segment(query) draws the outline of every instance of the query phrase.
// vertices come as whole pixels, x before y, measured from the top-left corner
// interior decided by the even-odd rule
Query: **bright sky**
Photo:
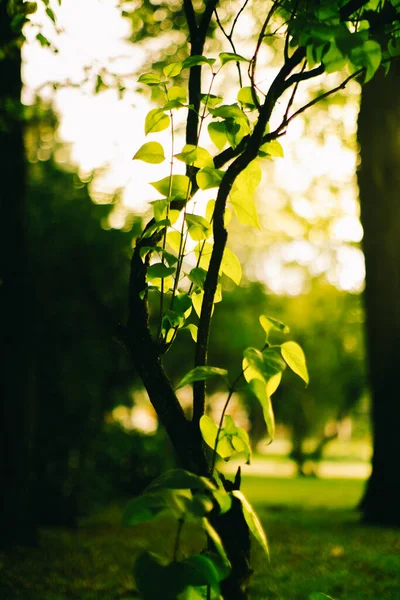
[[[136,78],[145,54],[141,48],[126,41],[129,34],[129,22],[121,17],[115,0],[65,0],[59,8],[57,1],[51,4],[57,15],[57,26],[62,32],[56,36],[51,20],[44,16],[42,6],[32,20],[42,26],[42,33],[58,47],[58,54],[40,46],[35,39],[37,28],[27,29],[28,42],[24,47],[24,103],[33,102],[33,91],[40,89],[44,97],[53,97],[60,119],[59,136],[70,144],[72,159],[83,177],[94,169],[102,169],[93,182],[91,192],[95,201],[104,201],[118,189],[122,190],[123,203],[137,212],[145,211],[149,201],[159,196],[148,183],[165,176],[159,165],[153,166],[131,159],[135,152],[145,141],[143,125],[145,115],[150,108],[145,95],[136,92]],[[264,231],[256,237],[261,247],[267,248],[249,266],[247,275],[264,280],[273,292],[297,294],[305,289],[307,279],[304,266],[314,275],[324,272],[329,280],[343,289],[354,291],[362,289],[364,278],[364,260],[361,251],[351,243],[361,241],[362,230],[358,217],[357,189],[355,180],[356,156],[354,140],[358,104],[354,101],[345,105],[332,104],[326,113],[314,113],[306,132],[303,119],[293,120],[281,142],[285,151],[285,159],[268,166],[259,194],[259,208]],[[85,67],[92,65],[96,74],[103,68],[122,77],[128,90],[120,100],[116,91],[108,90],[93,96],[93,80],[82,84],[86,74]],[[307,236],[298,222],[286,215],[285,209],[289,204],[302,221],[314,224]],[[122,227],[126,210],[122,207],[112,215],[111,226]],[[73,84],[54,93],[46,83],[66,81]],[[150,138],[164,142],[168,134],[164,132]],[[320,220],[329,222],[327,232],[321,231]]]

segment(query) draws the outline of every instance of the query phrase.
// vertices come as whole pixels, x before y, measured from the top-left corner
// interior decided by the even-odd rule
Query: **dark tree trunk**
[[[361,148],[361,167],[358,174],[361,208],[361,219],[364,230],[364,248],[366,267],[366,287],[365,294],[367,342],[369,361],[369,371],[372,394],[372,414],[374,433],[374,450],[371,475],[362,504],[363,515],[366,522],[394,526],[400,526],[400,487],[398,481],[400,450],[400,402],[399,383],[400,361],[400,65],[398,61],[392,64],[389,73],[385,78],[382,73],[363,88],[358,127],[358,136]]]
[[[11,16],[8,11],[9,3],[2,0],[0,4],[0,46],[5,54],[0,63],[0,217],[0,276],[1,280],[0,294],[1,336],[0,348],[2,372],[0,376],[1,413],[0,418],[1,468],[0,545],[7,545],[14,542],[31,543],[35,541],[35,531],[31,500],[35,377],[33,339],[33,301],[32,284],[28,258],[28,249],[25,214],[26,171],[23,138],[23,124],[21,116],[21,58],[20,45],[15,43],[18,35],[11,26]]]

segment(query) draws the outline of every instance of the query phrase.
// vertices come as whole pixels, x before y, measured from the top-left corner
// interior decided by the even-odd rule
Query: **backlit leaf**
[[[139,83],[142,83],[151,86],[155,85],[159,85],[161,82],[160,78],[157,74],[153,73],[149,72],[151,73],[146,73],[141,75],[138,80]]]
[[[218,149],[218,150],[222,150],[227,143],[228,142],[226,132],[226,126],[224,122],[220,121],[212,122],[208,125],[208,132],[211,139],[214,144]]]
[[[274,414],[271,401],[270,396],[267,392],[267,384],[259,379],[254,379],[250,381],[249,386],[252,391],[259,401],[261,405],[263,412],[264,419],[266,424],[268,433],[271,441],[274,439],[275,433],[275,421]]]
[[[306,385],[309,383],[309,377],[307,369],[305,356],[303,351],[299,344],[293,341],[288,341],[281,345],[281,353],[288,366],[300,377],[305,381]]]
[[[261,181],[261,170],[258,162],[252,161],[248,167],[237,177],[233,186],[230,196],[230,201],[237,217],[243,224],[254,226],[260,228],[258,216],[254,201],[254,191]]]
[[[249,108],[255,108],[255,103],[253,98],[252,89],[250,86],[245,86],[240,89],[237,95],[237,99],[240,103]],[[257,94],[256,97],[257,99]]]
[[[182,63],[180,62],[173,62],[163,67],[163,72],[166,77],[174,77],[180,74],[180,73],[182,69]]]
[[[169,101],[172,101],[177,100],[180,102],[185,103],[186,101],[187,96],[186,89],[182,87],[178,86],[173,86],[167,90],[167,97]]]
[[[192,66],[198,66],[204,64],[209,64],[207,65],[211,66],[214,64],[216,59],[212,58],[208,58],[204,56],[200,55],[194,55],[189,57],[184,60],[182,65],[182,69],[194,67]]]
[[[229,371],[217,367],[207,366],[200,366],[196,367],[187,373],[182,379],[176,388],[179,389],[184,386],[195,381],[207,380],[214,376],[221,376],[225,379]]]
[[[284,154],[283,148],[278,140],[272,140],[266,143],[261,146],[259,152],[259,156],[264,157],[262,156],[267,156],[283,158]]]
[[[241,264],[239,260],[233,251],[226,247],[223,256],[221,264],[221,269],[224,274],[233,280],[236,285],[240,285],[242,274],[242,269]]]
[[[196,179],[198,186],[203,190],[219,187],[223,177],[224,171],[218,169],[206,167],[197,172]]]
[[[147,142],[141,146],[141,147],[136,153],[133,158],[133,160],[141,160],[148,163],[153,164],[157,164],[163,162],[165,159],[164,150],[161,144],[157,142]]]
[[[161,263],[156,263],[152,265],[148,268],[147,274],[147,278],[151,281],[155,279],[161,279],[167,277],[176,271],[174,267],[168,267],[164,264],[160,262]]]
[[[262,327],[266,334],[266,338],[268,341],[270,330],[276,330],[282,333],[289,333],[289,327],[277,320],[270,317],[264,315],[259,316],[259,321]]]
[[[189,178],[185,175],[172,175],[172,177],[166,177],[158,181],[150,183],[159,193],[168,198],[172,198],[180,200],[185,200],[189,196],[191,184]]]
[[[268,542],[265,533],[261,524],[254,510],[251,505],[246,498],[243,493],[238,490],[234,490],[231,494],[235,497],[241,502],[244,516],[247,524],[250,530],[265,552],[269,558]]]
[[[188,329],[194,342],[197,343],[197,340],[198,328],[196,325],[192,324],[188,324],[184,329]]]
[[[176,159],[183,161],[185,164],[192,165],[200,169],[205,167],[214,168],[214,163],[211,154],[205,149],[197,146],[191,145],[185,145],[181,153],[175,155]]]
[[[154,109],[150,110],[145,119],[145,134],[153,133],[162,131],[169,127],[170,123],[170,117],[164,113],[162,109]]]
[[[249,62],[249,60],[242,56],[238,54],[229,52],[223,52],[219,54],[219,58],[222,66],[232,61],[239,62]]]
[[[193,240],[198,241],[206,239],[211,236],[211,227],[209,223],[205,218],[198,215],[188,214],[188,212],[185,216],[186,224],[187,222],[189,234]]]

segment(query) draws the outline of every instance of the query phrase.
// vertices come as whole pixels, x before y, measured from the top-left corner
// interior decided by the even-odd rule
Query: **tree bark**
[[[33,344],[34,334],[32,277],[29,266],[26,221],[26,168],[24,148],[21,98],[21,59],[19,31],[15,31],[11,25],[12,16],[9,12],[9,3],[3,0],[0,4],[0,46],[5,55],[0,62],[0,144],[1,162],[0,201],[1,277],[0,294],[1,336],[0,348],[2,357],[1,396],[0,438],[2,443],[0,533],[0,545],[7,545],[14,542],[31,543],[35,541],[35,530],[31,499],[34,426],[34,406],[35,370]]]
[[[372,415],[374,434],[374,449],[371,474],[361,506],[364,519],[367,523],[400,526],[400,488],[398,484],[398,461],[400,457],[400,437],[399,433],[400,413],[399,389],[400,353],[400,63],[394,61],[386,78],[382,72],[363,88],[358,125],[358,137],[361,148],[361,167],[358,173],[361,209],[361,219],[364,230],[364,239],[363,243],[366,267],[366,285],[365,294],[367,346],[369,362],[369,373],[372,396]]]

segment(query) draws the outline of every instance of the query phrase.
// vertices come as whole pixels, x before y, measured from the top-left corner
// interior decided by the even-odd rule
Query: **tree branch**
[[[148,312],[146,286],[146,276],[147,266],[140,257],[140,250],[143,245],[149,245],[149,239],[138,240],[132,255],[129,286],[129,311],[127,327],[127,346],[133,359],[134,365],[148,393],[151,402],[174,447],[177,456],[183,467],[194,472],[207,475],[209,471],[207,462],[202,450],[202,446],[195,442],[192,425],[187,419],[162,365],[157,345],[152,338],[148,322]]]

